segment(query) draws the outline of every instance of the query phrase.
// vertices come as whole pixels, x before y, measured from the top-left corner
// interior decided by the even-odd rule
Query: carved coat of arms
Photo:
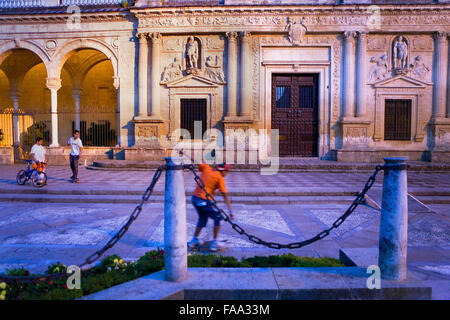
[[[300,45],[303,41],[304,40],[304,36],[308,30],[304,22],[305,18],[303,17],[301,21],[299,23],[295,22],[293,22],[289,17],[288,20],[285,30],[288,31],[288,38],[291,43],[295,46],[296,46]]]

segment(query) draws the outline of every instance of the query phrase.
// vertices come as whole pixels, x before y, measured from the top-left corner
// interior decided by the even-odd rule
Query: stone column
[[[61,80],[58,78],[47,78],[47,87],[50,89],[51,93],[51,113],[52,135],[52,142],[49,147],[57,147],[59,146],[58,139],[58,123],[57,104],[58,100],[57,99],[57,92],[61,87]]]
[[[250,106],[251,98],[251,83],[253,75],[251,71],[251,48],[250,46],[251,36],[250,32],[242,32],[241,43],[242,47],[241,54],[241,71],[240,94],[240,101],[241,107],[240,116],[244,117],[249,118],[251,113],[251,104]]]
[[[76,130],[80,130],[80,101],[82,93],[82,89],[73,89],[72,91],[72,95],[75,101],[75,128]]]
[[[366,84],[366,39],[366,32],[358,32],[357,35],[358,39],[357,66],[357,106],[356,115],[358,118],[362,118],[366,117],[366,90],[365,92]]]
[[[228,75],[227,86],[228,95],[227,100],[227,117],[234,118],[237,114],[237,53],[237,47],[236,40],[238,36],[238,32],[227,32],[226,35],[228,39],[228,67],[227,71]]]
[[[183,172],[181,165],[182,157],[165,157],[167,167],[165,183],[164,221],[164,239],[165,279],[169,281],[183,281],[187,276],[187,247],[186,224],[186,205]]]
[[[355,32],[346,31],[344,34],[344,84],[344,99],[343,118],[350,118],[354,117],[354,102],[355,82],[354,78],[355,76],[354,71],[355,59],[354,48],[353,44],[354,40]]]
[[[160,79],[161,75],[160,70],[160,57],[161,37],[160,33],[151,33],[150,36],[152,42],[151,55],[151,62],[152,60],[151,69],[151,117],[156,119],[160,119]]]
[[[147,86],[148,54],[148,50],[147,33],[139,33],[137,36],[139,40],[139,49],[138,72],[138,95],[139,99],[138,104],[139,102],[138,109],[138,117],[148,117],[147,98],[147,92],[148,84]]]
[[[399,158],[384,158],[385,162],[380,226],[379,245],[379,258],[378,262],[381,272],[381,277],[385,279],[396,280],[400,281],[406,279],[407,247],[408,209],[407,188],[407,172],[406,167],[407,158],[397,157]]]
[[[14,112],[13,118],[14,124],[14,145],[17,146],[19,145],[19,123],[18,119],[19,107],[19,100],[21,96],[21,94],[19,91],[15,91],[10,94],[11,99],[13,100]]]
[[[435,119],[444,118],[446,115],[446,103],[447,87],[448,55],[448,50],[447,33],[443,32],[437,32],[434,34],[435,42],[435,55],[436,59],[435,63],[434,92],[434,103],[433,114],[432,118]],[[447,109],[447,115],[449,112]]]

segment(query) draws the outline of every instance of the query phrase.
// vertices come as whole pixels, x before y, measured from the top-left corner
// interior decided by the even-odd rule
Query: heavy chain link
[[[194,165],[190,164],[184,166],[185,169],[189,169],[194,174],[194,179],[199,187],[205,192],[207,199],[215,209],[220,212],[224,220],[230,224],[233,229],[241,235],[246,236],[251,242],[275,249],[295,249],[300,248],[327,237],[333,229],[338,228],[347,218],[350,215],[355,211],[359,204],[363,202],[366,194],[375,182],[377,174],[385,167],[378,165],[375,170],[374,173],[370,176],[361,192],[357,194],[355,199],[343,215],[334,221],[331,227],[319,233],[315,236],[309,239],[303,241],[286,244],[282,244],[273,242],[267,242],[256,236],[249,234],[240,226],[232,221],[228,214],[222,209],[218,208],[217,202],[211,194],[207,192],[205,185],[200,176],[195,171]]]
[[[134,209],[128,219],[128,220],[110,240],[100,249],[86,258],[84,262],[79,265],[80,269],[84,266],[91,264],[100,258],[104,253],[115,245],[123,236],[128,230],[132,223],[137,219],[141,212],[144,204],[151,196],[154,188],[162,173],[167,168],[164,166],[160,166],[156,171],[151,182],[142,196],[141,201]],[[37,283],[68,276],[71,275],[61,271],[60,273],[31,276],[9,276],[0,274],[0,281],[10,282],[33,283]]]

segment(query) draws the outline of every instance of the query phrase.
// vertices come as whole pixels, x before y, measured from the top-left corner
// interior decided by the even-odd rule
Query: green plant
[[[34,138],[38,137],[42,137],[44,141],[43,142],[44,145],[48,145],[50,141],[50,132],[51,131],[47,130],[47,126],[46,123],[41,121],[34,124],[27,128],[27,131],[28,132],[24,133],[23,140],[24,145],[28,146],[32,146],[35,142]]]
[[[54,280],[28,284],[13,283],[6,285],[4,291],[0,282],[0,301],[3,292],[6,300],[63,300],[74,299],[97,292],[128,281],[162,270],[164,266],[164,250],[157,249],[147,252],[135,262],[126,262],[117,255],[107,256],[96,266],[87,271],[82,273],[81,284],[81,290],[67,290],[66,277],[58,278]],[[247,267],[327,267],[344,266],[339,260],[328,258],[298,257],[291,254],[263,257],[258,256],[239,260],[233,257],[217,255],[188,254],[188,267],[224,267],[228,268]],[[46,274],[65,272],[67,267],[59,262],[49,266]],[[23,268],[7,270],[7,274],[19,276],[30,275],[29,271]]]

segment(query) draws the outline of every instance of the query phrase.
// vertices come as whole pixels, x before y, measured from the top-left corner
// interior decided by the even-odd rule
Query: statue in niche
[[[371,68],[369,74],[370,74],[369,78],[369,82],[373,83],[379,80],[385,79],[388,73],[388,65],[386,59],[386,54],[384,54],[379,57],[380,58],[372,57],[370,60],[371,63],[375,63],[376,65]]]
[[[193,36],[189,36],[186,46],[186,68],[188,73],[197,73],[199,66],[198,59],[199,61],[199,47],[197,42],[194,38]]]
[[[174,61],[164,68],[164,70],[162,76],[162,82],[169,82],[175,80],[180,77],[182,76],[182,67],[179,59],[175,57]]]
[[[304,22],[305,18],[303,17],[300,23],[293,22],[288,16],[287,21],[287,25],[285,26],[285,30],[289,32],[288,38],[291,43],[295,46],[298,46],[303,42],[304,38],[305,33],[306,35],[307,28]]]
[[[211,80],[218,83],[225,83],[225,77],[224,73],[222,69],[222,61],[220,56],[215,56],[215,59],[213,56],[209,56],[206,60],[205,65],[206,65],[205,76],[209,78]]]
[[[393,64],[394,70],[403,69],[407,69],[408,46],[408,45],[406,41],[403,36],[399,36],[395,42],[394,41],[393,50]]]
[[[430,70],[430,68],[425,65],[422,61],[422,57],[421,56],[417,56],[414,60],[414,64],[412,64],[410,65],[411,69],[411,76],[412,76],[420,80],[424,80],[425,77]]]

